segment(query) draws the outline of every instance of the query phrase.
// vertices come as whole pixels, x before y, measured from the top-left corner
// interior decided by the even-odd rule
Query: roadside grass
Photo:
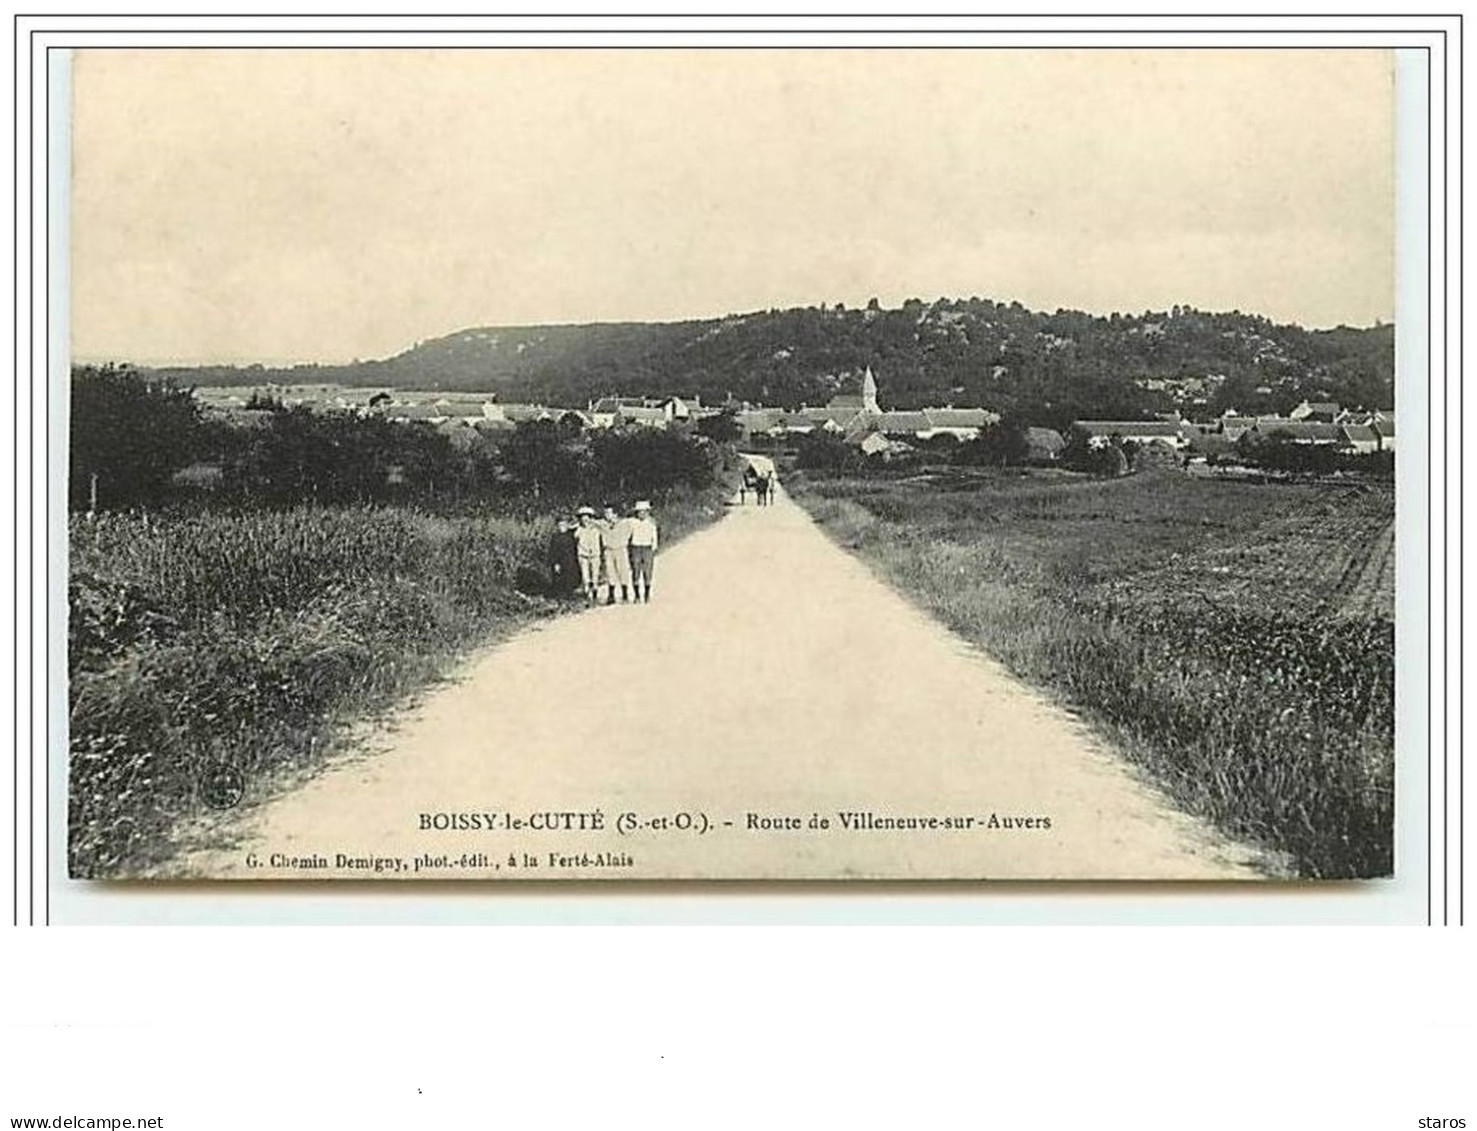
[[[410,695],[443,675],[470,649],[504,637],[537,618],[557,615],[573,606],[520,590],[537,588],[552,516],[436,515],[404,508],[301,507],[271,512],[73,516],[69,524],[69,873],[80,878],[139,875],[168,857],[182,820],[269,790],[285,771],[308,768],[320,761],[349,723],[397,708]],[[657,500],[665,547],[721,515],[726,485],[703,489],[677,488]]]
[[[1386,488],[1235,484],[1191,479],[1172,473],[1108,481],[1013,476],[979,480],[954,491],[931,483],[791,477],[790,489],[838,543],[860,554],[884,577],[1028,682],[1053,691],[1095,723],[1185,807],[1234,834],[1290,858],[1299,875],[1321,878],[1383,876],[1392,873],[1394,689],[1392,591],[1340,608],[1343,581],[1378,549],[1394,505]]]

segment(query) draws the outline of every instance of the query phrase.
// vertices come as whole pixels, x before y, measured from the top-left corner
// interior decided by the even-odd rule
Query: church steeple
[[[876,414],[881,412],[877,399],[877,385],[869,365],[865,371],[859,394],[853,391],[837,392],[828,403],[827,408],[838,412]],[[844,379],[845,386],[849,389],[855,389],[855,377],[851,374],[847,374]]]
[[[863,410],[873,412],[880,412],[877,400],[877,385],[870,366],[865,369],[862,387]]]

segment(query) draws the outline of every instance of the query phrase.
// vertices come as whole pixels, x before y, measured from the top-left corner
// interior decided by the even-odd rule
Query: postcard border
[[[1464,182],[1464,153],[1460,136],[1456,145],[1456,165],[1451,165],[1452,104],[1451,87],[1455,70],[1458,107],[1464,90],[1460,44],[1461,15],[1455,15],[1457,50],[1452,50],[1452,37],[1448,27],[1428,24],[1428,26],[1334,28],[1334,27],[1156,27],[1151,29],[1074,27],[1001,28],[972,25],[959,27],[917,29],[920,34],[984,33],[992,34],[1049,36],[1061,34],[1121,35],[1151,37],[1156,35],[1192,34],[1260,35],[1330,34],[1344,29],[1358,34],[1396,36],[1401,34],[1422,34],[1440,37],[1443,61],[1442,147],[1446,183],[1442,197],[1445,248],[1442,250],[1443,313],[1440,376],[1442,377],[1442,402],[1445,452],[1440,482],[1445,486],[1441,548],[1444,551],[1443,567],[1453,554],[1452,506],[1458,507],[1454,548],[1458,579],[1453,586],[1449,568],[1442,570],[1443,616],[1439,628],[1432,617],[1429,621],[1428,651],[1437,655],[1438,640],[1442,657],[1442,695],[1447,717],[1441,719],[1441,771],[1443,784],[1443,802],[1448,813],[1454,807],[1451,791],[1453,773],[1450,725],[1447,724],[1454,717],[1457,745],[1456,782],[1463,783],[1461,702],[1451,698],[1453,666],[1459,693],[1462,683],[1462,608],[1460,587],[1462,562],[1460,492],[1451,490],[1452,439],[1460,440],[1460,422],[1453,422],[1450,412],[1453,352],[1460,375],[1464,345],[1459,318],[1454,325],[1450,319],[1453,281],[1451,246],[1456,248],[1455,292],[1459,295],[1458,310],[1464,277],[1463,249],[1461,245],[1460,198],[1456,207],[1457,221],[1453,232],[1451,190]],[[30,657],[35,656],[35,631],[43,633],[41,654],[44,656],[43,679],[48,684],[52,660],[51,558],[48,532],[51,530],[51,498],[48,490],[42,507],[40,530],[46,539],[46,576],[42,580],[42,616],[39,625],[35,616],[37,579],[27,567],[25,591],[24,619],[21,614],[20,585],[17,585],[15,612],[17,629],[16,680],[12,732],[14,737],[12,788],[13,844],[12,892],[13,922],[22,923],[19,877],[23,859],[28,866],[27,921],[36,926],[40,910],[40,923],[51,924],[51,833],[55,814],[52,805],[51,713],[48,709],[42,726],[45,740],[42,754],[45,793],[43,794],[42,819],[38,829],[34,740],[37,730],[35,721],[36,688],[28,687],[25,729],[21,728],[20,697],[22,695],[22,672],[25,671]],[[20,85],[23,72],[29,77],[26,105],[28,108],[27,155],[36,155],[36,85],[39,78],[44,83],[41,108],[49,121],[51,106],[51,52],[69,48],[48,43],[44,47],[46,63],[41,76],[33,69],[37,58],[37,36],[68,33],[142,33],[147,35],[268,33],[269,34],[344,35],[346,28],[303,28],[301,22],[314,19],[345,19],[339,15],[305,14],[288,18],[288,24],[231,28],[221,25],[235,17],[254,20],[264,17],[240,13],[210,15],[210,26],[167,30],[136,27],[136,21],[165,16],[163,13],[116,14],[86,13],[64,16],[65,26],[39,26],[29,22],[36,19],[56,20],[56,15],[17,13],[14,17],[16,72],[15,143],[16,163],[14,167],[16,195],[13,201],[13,221],[19,237],[22,160],[20,160]],[[1441,835],[1441,905],[1439,922],[1450,924],[1452,921],[1451,831],[1445,819],[1437,821],[1434,779],[1435,779],[1435,745],[1428,729],[1438,724],[1435,680],[1427,681],[1427,805],[1426,805],[1427,877],[1427,925],[1437,923],[1434,869],[1436,865],[1435,837]],[[623,28],[624,27],[528,28],[529,27],[483,26],[427,29],[423,27],[353,28],[353,34],[398,34],[399,35],[425,33],[439,35],[465,34],[469,32],[512,33],[545,36],[565,33],[660,35],[685,32],[724,34],[730,32],[761,33],[766,31],[839,36],[864,30],[858,28],[756,28],[750,26],[728,29],[711,27],[651,28]],[[17,337],[15,346],[16,384],[12,394],[16,573],[35,560],[37,525],[33,518],[22,542],[20,494],[20,376],[24,372],[31,378],[31,395],[26,399],[34,410],[35,377],[37,376],[35,332],[26,334],[26,368],[21,365],[21,288],[16,287],[13,320]],[[1054,882],[1044,885],[1031,884],[1028,887],[1045,886],[1049,895],[1074,895],[1088,888],[1087,894],[1102,896],[1106,887],[1113,902],[1119,904],[1149,895],[1170,894],[1201,885],[1150,884],[1147,894],[1139,885],[1115,885]],[[34,192],[35,170],[30,168],[31,185],[27,187],[27,214],[29,214],[27,308],[33,332],[36,310],[36,201]],[[1465,872],[1459,866],[1465,852],[1465,790],[1458,785],[1455,806],[1458,868],[1456,876],[1456,925],[1464,922]],[[712,885],[698,882],[680,882],[680,895],[711,898],[734,889],[758,887],[773,892],[776,885],[747,883]],[[1426,269],[1431,280],[1435,278],[1432,259],[1435,187],[1430,151],[1427,153]],[[1427,552],[1430,554],[1425,581],[1428,592],[1428,619],[1430,612],[1429,597],[1432,596],[1436,556],[1435,545],[1435,508],[1427,505]],[[785,894],[797,893],[797,890],[813,896],[817,889],[841,895],[856,893],[856,884],[837,886],[835,883],[780,884],[780,889]],[[29,834],[24,857],[22,851],[19,794],[22,786],[21,750],[26,752],[30,772],[24,777],[29,784],[26,829]],[[1008,892],[1019,885],[983,885],[975,882],[934,881],[924,886],[935,891],[939,886],[961,888],[987,899],[992,889],[1001,888]],[[1437,105],[1431,63],[1436,55],[1430,44],[1421,48],[1427,52],[1427,127],[1434,128]],[[27,468],[27,501],[34,501],[36,487],[34,412],[27,414],[32,429],[31,459]],[[413,895],[434,897],[449,889],[465,895],[467,885],[416,884]],[[51,341],[49,332],[43,353],[47,412],[43,421],[51,415]],[[654,886],[665,887],[676,881],[652,881],[635,884],[625,880],[615,885],[622,894]],[[77,27],[77,22],[95,16],[109,21],[122,20],[127,27]],[[864,884],[862,895],[889,894],[898,890],[896,884]],[[49,129],[44,140],[44,184],[50,186],[51,137]],[[560,884],[547,888],[561,896],[574,896],[585,884]],[[50,252],[52,230],[49,198],[44,216],[47,252]],[[326,893],[317,883],[285,885],[294,892],[317,889],[319,899]],[[453,18],[444,15],[365,17],[377,20]],[[247,895],[227,885],[207,885],[216,891],[230,890],[229,899],[236,902]],[[1465,469],[1459,442],[1456,445],[1457,484],[1460,484]],[[20,32],[24,28],[27,33],[26,67],[22,68],[20,58]],[[1275,18],[1278,25],[1297,19],[1327,19],[1302,13]],[[1452,16],[1371,17],[1397,20],[1452,19]],[[1437,482],[1433,454],[1428,455],[1429,487]],[[42,898],[38,909],[36,871],[38,862],[42,868]],[[952,16],[900,16],[900,19],[916,21],[930,18],[958,19]],[[1427,351],[1436,343],[1429,319],[1427,324]],[[1453,587],[1455,587],[1455,636],[1451,631]],[[41,860],[35,858],[37,834],[42,835]],[[595,884],[605,895],[613,894],[612,884]],[[26,647],[22,650],[21,622],[26,624]],[[500,19],[549,18],[548,16],[509,16]],[[1289,44],[1268,45],[1267,50],[1286,49]],[[711,19],[750,18],[716,14]],[[260,894],[284,894],[278,885],[272,885],[274,891]],[[334,896],[350,894],[333,885]],[[991,19],[1040,18],[1032,15],[1026,17],[992,17]],[[912,892],[918,885],[909,883],[902,890]],[[1431,311],[1428,280],[1426,310]],[[352,884],[358,895],[366,885]],[[22,545],[30,552],[21,559]],[[1451,335],[1456,334],[1455,350],[1452,348]],[[1430,376],[1436,377],[1436,367],[1432,366]],[[1212,20],[1215,15],[1194,18]],[[899,29],[881,29],[896,34]],[[1116,18],[1134,19],[1130,14]],[[1124,886],[1133,888],[1132,892],[1122,890]],[[1082,17],[1056,17],[1057,20]],[[169,16],[172,19],[196,18]]]

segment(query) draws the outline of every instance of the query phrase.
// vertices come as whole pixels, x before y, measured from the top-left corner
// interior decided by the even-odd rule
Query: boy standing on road
[[[607,590],[607,605],[614,605],[617,585],[620,590],[620,601],[625,604],[629,599],[631,580],[631,565],[629,555],[631,532],[631,520],[618,515],[614,508],[606,506],[602,530],[605,579]]]
[[[634,579],[633,598],[644,603],[649,603],[654,559],[658,539],[657,526],[650,516],[651,506],[650,501],[642,500],[635,503],[634,516],[630,521],[629,552],[631,571]]]
[[[595,512],[592,507],[585,506],[578,509],[578,522],[574,534],[581,583],[587,602],[593,604],[597,602],[603,540],[601,528],[595,523]]]

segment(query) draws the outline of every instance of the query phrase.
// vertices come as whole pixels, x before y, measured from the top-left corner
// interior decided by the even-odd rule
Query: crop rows
[[[1387,875],[1392,867],[1394,698],[1394,634],[1387,580],[1392,506],[1389,493],[1292,485],[1258,486],[1142,476],[1109,483],[985,484],[968,493],[886,483],[826,479],[796,486],[803,502],[842,545],[860,552],[894,583],[1027,680],[1052,689],[1096,722],[1187,808],[1290,859],[1300,874],[1322,878]]]

